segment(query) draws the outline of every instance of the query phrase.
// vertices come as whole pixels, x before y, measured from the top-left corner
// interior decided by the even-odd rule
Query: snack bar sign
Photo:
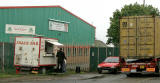
[[[6,24],[6,30],[5,30],[7,34],[35,34],[35,26],[23,25],[16,25],[10,24]]]
[[[54,30],[59,31],[68,32],[68,24],[67,23],[63,23],[59,22],[49,21],[49,30]]]

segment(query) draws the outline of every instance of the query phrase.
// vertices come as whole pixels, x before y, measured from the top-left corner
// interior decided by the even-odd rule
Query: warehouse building
[[[0,31],[0,42],[14,42],[15,35],[16,36],[39,36],[58,39],[59,42],[67,45],[90,45],[94,44],[95,38],[95,27],[79,17],[75,15],[69,11],[60,6],[18,6],[16,7],[0,7],[0,26],[1,30]]]
[[[95,39],[95,26],[94,26],[67,10],[60,6],[18,6],[16,7],[0,7],[0,29],[1,27],[0,34],[0,68],[1,66],[0,71],[6,69],[10,68],[10,69],[14,68],[13,65],[13,61],[14,49],[14,45],[15,37],[18,36],[24,36],[41,37],[54,38],[64,45],[63,47],[64,52],[65,52],[68,59],[67,60],[68,69],[75,69],[76,65],[81,66],[81,68],[87,71],[89,70],[90,64],[90,46],[94,45]]]
[[[18,36],[24,36],[41,37],[54,38],[58,40],[58,42],[62,43],[64,46],[62,47],[67,57],[67,69],[70,69],[75,70],[76,66],[80,66],[81,70],[84,71],[91,71],[96,70],[97,64],[102,61],[108,56],[111,56],[118,55],[118,50],[112,50],[112,48],[107,48],[105,44],[95,43],[95,32],[96,28],[92,25],[69,11],[60,6],[20,6],[16,7],[0,7],[0,29],[1,27],[0,34],[0,72],[5,70],[6,71],[10,71],[10,69],[14,69],[15,68],[13,65],[14,45],[15,37]]]

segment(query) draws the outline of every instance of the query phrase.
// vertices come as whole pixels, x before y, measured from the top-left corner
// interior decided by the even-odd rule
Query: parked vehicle
[[[126,17],[122,17],[120,20],[120,56],[125,58],[127,62],[126,63],[120,70],[128,76],[130,76],[135,73],[144,74],[145,74],[149,73],[159,75],[160,67],[160,29],[159,30],[160,24],[160,17],[152,16],[130,16]]]
[[[116,72],[120,71],[121,67],[125,62],[123,58],[119,57],[107,57],[102,63],[98,64],[98,69],[97,67],[98,73],[102,73],[103,70],[108,70],[109,72],[118,73]]]
[[[58,48],[63,44],[58,43],[58,40],[56,39],[51,38],[37,37],[16,37],[15,40],[15,48],[14,52],[15,50],[14,57],[14,65],[16,68],[16,73],[18,73],[24,71],[28,71],[34,73],[40,73],[38,72],[47,73],[45,72],[57,65],[56,55]]]

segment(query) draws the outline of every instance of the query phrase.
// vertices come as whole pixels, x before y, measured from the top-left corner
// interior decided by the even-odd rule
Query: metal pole
[[[145,0],[143,0],[143,5],[145,5]]]
[[[113,47],[113,56],[115,56],[115,52],[114,54],[115,50],[115,47]]]
[[[4,41],[3,44],[3,50],[2,61],[2,72],[5,72],[4,65]]]
[[[99,63],[99,56],[100,58],[99,53],[99,46],[98,49],[98,65]]]
[[[106,47],[106,55],[105,59],[107,56],[107,52],[108,54],[107,49],[109,47]]]

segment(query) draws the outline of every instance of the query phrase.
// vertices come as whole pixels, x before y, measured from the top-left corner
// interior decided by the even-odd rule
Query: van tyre
[[[132,77],[134,75],[130,74],[126,74],[128,78],[129,77]]]

